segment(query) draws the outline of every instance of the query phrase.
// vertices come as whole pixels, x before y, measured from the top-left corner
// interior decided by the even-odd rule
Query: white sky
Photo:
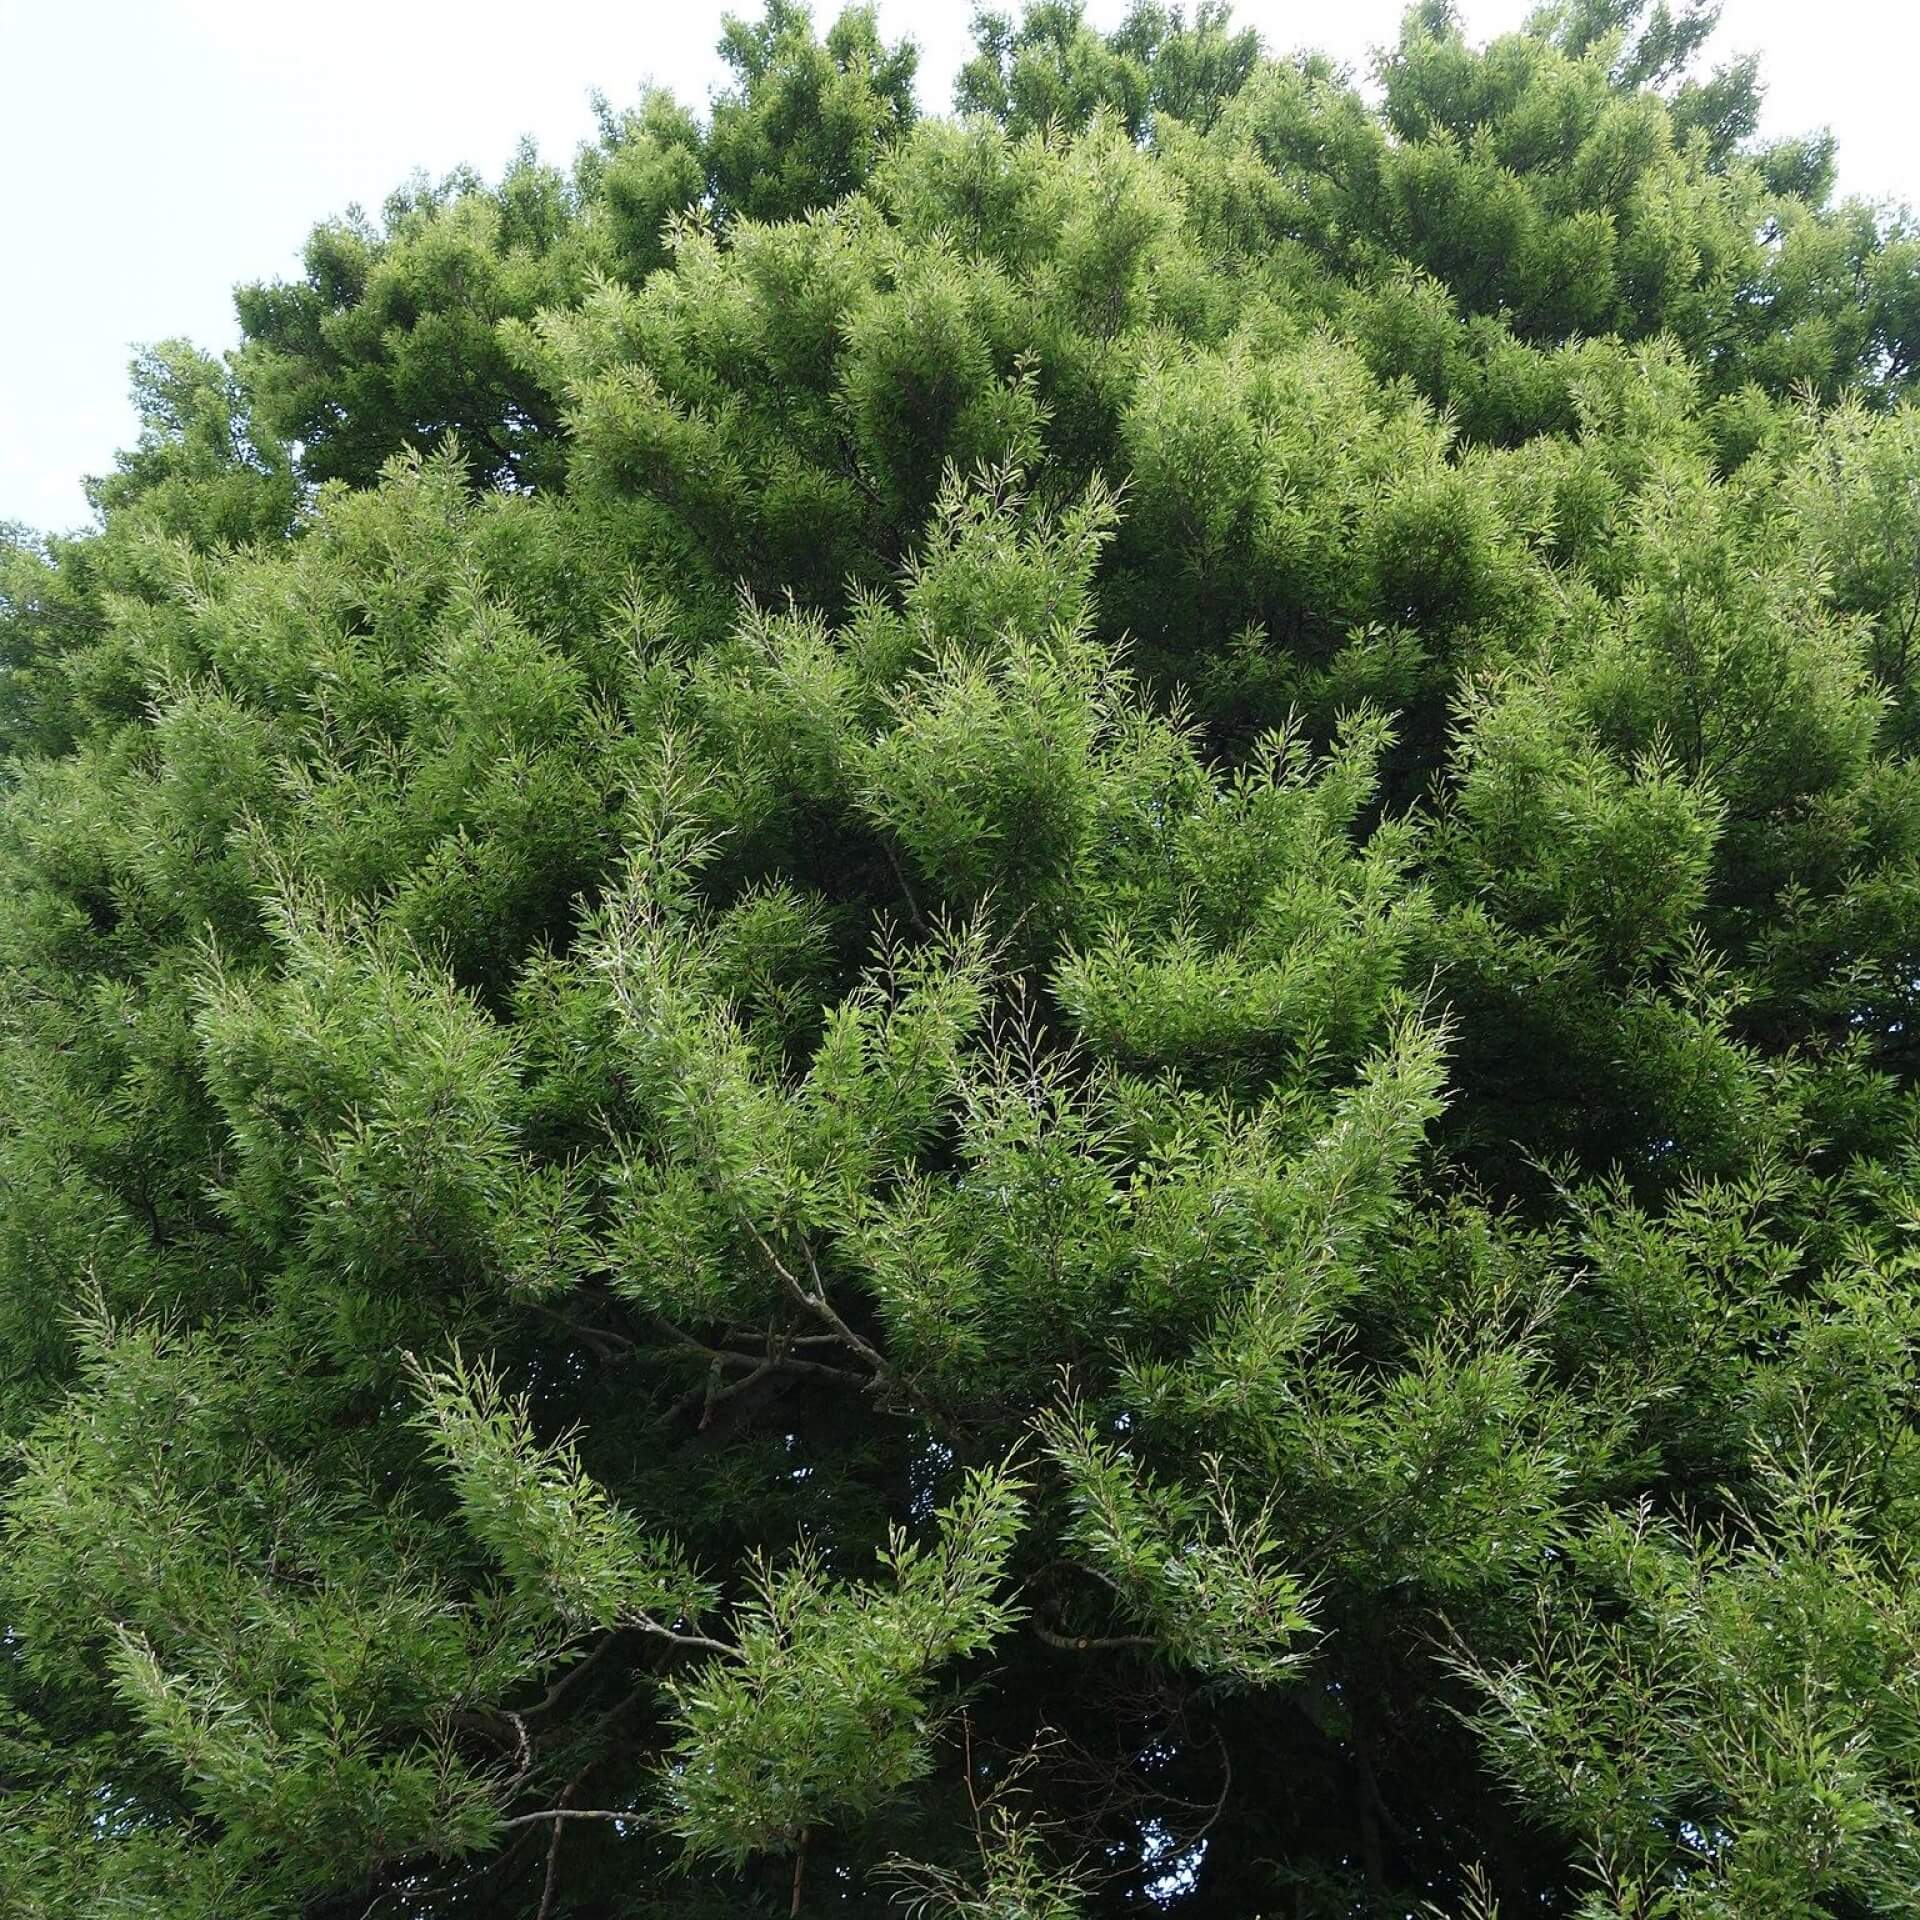
[[[464,161],[496,175],[523,132],[562,161],[591,130],[588,95],[596,86],[621,105],[649,78],[700,105],[724,75],[713,50],[726,0],[205,0],[0,0],[0,177],[7,185],[0,260],[0,517],[58,529],[86,520],[79,477],[103,469],[136,432],[124,367],[136,345],[178,334],[219,350],[236,342],[229,290],[236,282],[293,273],[308,228],[356,200],[373,208],[416,166],[437,175]],[[1920,70],[1920,5],[1911,0],[1726,0],[1715,55],[1760,51],[1769,87],[1766,133],[1837,129],[1843,191],[1920,202],[1920,149],[1912,136],[1914,77]],[[1238,0],[1235,19],[1256,26],[1272,49],[1316,45],[1357,66],[1395,34],[1403,0]],[[922,106],[943,112],[970,39],[971,0],[880,0],[882,31],[920,43]],[[1464,0],[1470,32],[1482,39],[1518,24],[1532,0]],[[1125,12],[1124,0],[1092,0],[1091,18],[1109,27]],[[734,0],[734,10],[758,15],[758,0]],[[823,25],[836,0],[814,0]]]

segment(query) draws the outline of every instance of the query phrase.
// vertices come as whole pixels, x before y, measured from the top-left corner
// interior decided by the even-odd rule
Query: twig
[[[525,1780],[533,1769],[533,1753],[531,1739],[521,1712],[499,1708],[454,1710],[447,1716],[450,1725],[479,1732],[494,1740],[505,1742],[509,1737],[507,1729],[510,1725],[517,1766],[509,1785],[509,1791]]]
[[[747,1354],[709,1346],[656,1313],[653,1322],[675,1344],[700,1355],[711,1363],[735,1367],[757,1368],[763,1366],[804,1377],[828,1378],[865,1387],[870,1384],[867,1377],[846,1369],[793,1357],[783,1351]],[[825,1335],[804,1343],[842,1344],[839,1335]]]
[[[542,1302],[529,1302],[538,1313],[557,1323],[605,1359],[621,1359],[633,1351],[636,1344],[631,1338],[612,1329],[590,1326]]]
[[[805,1378],[829,1380],[866,1389],[873,1384],[869,1377],[850,1370],[792,1356],[783,1351],[749,1354],[711,1347],[658,1314],[651,1316],[655,1324],[673,1344],[702,1357],[713,1367],[733,1367],[756,1375],[769,1371]],[[667,1425],[682,1414],[707,1403],[717,1404],[750,1383],[742,1382],[716,1393],[707,1382],[691,1390],[666,1411],[657,1424]]]
[[[1189,1848],[1208,1834],[1221,1817],[1231,1791],[1233,1776],[1231,1753],[1217,1727],[1213,1731],[1216,1745],[1220,1754],[1223,1770],[1223,1778],[1220,1792],[1210,1813],[1198,1830],[1186,1838]]]
[[[880,838],[891,869],[908,908],[911,919],[918,930],[924,934],[932,934],[932,929],[922,912],[891,838],[883,833]]]
[[[811,1291],[794,1275],[752,1221],[743,1218],[742,1224],[783,1286],[798,1303],[829,1326],[842,1342],[865,1360],[873,1370],[875,1384],[891,1384],[892,1373],[885,1356],[846,1323],[828,1301],[812,1249],[803,1240],[802,1245],[816,1290]]]
[[[562,1819],[556,1815],[550,1841],[542,1896],[536,1920],[550,1920],[557,1888],[557,1872],[561,1841],[565,1830]]]

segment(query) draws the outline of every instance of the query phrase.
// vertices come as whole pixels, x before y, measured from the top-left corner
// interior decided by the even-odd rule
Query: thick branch
[[[632,1810],[578,1809],[560,1807],[508,1818],[501,1823],[504,1830],[539,1824],[543,1822],[569,1820],[601,1820],[634,1823],[642,1816]]]
[[[1063,1651],[1082,1652],[1129,1648],[1158,1649],[1161,1643],[1157,1638],[1147,1635],[1063,1635],[1036,1621],[1031,1621],[1031,1630],[1045,1644]]]
[[[616,1636],[609,1632],[591,1650],[558,1677],[539,1701],[521,1710],[525,1715],[538,1715],[552,1710],[586,1674],[593,1670],[614,1645]]]

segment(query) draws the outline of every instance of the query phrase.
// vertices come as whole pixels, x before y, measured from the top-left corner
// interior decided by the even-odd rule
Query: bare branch
[[[579,1809],[560,1807],[508,1818],[502,1822],[503,1828],[508,1829],[533,1825],[548,1821],[559,1822],[566,1820],[599,1820],[630,1823],[637,1823],[641,1816],[633,1810]]]
[[[857,1353],[873,1370],[875,1384],[892,1384],[892,1370],[883,1354],[846,1323],[827,1299],[817,1262],[810,1246],[802,1243],[814,1287],[812,1291],[796,1277],[752,1221],[743,1218],[741,1222],[783,1287],[796,1302],[832,1329],[841,1342]]]
[[[716,1653],[731,1659],[740,1659],[739,1648],[704,1635],[685,1633],[668,1627],[646,1615],[629,1616],[628,1623],[637,1629],[662,1639],[678,1647]]]

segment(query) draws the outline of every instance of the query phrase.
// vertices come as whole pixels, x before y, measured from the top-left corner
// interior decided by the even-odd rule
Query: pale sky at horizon
[[[597,87],[620,105],[650,79],[701,105],[724,75],[714,49],[724,11],[758,13],[757,1],[545,0],[334,0],[322,10],[234,0],[0,0],[0,177],[7,179],[6,282],[0,308],[0,518],[56,531],[87,520],[80,477],[105,469],[138,429],[126,392],[126,365],[137,345],[180,334],[213,351],[236,343],[230,290],[237,282],[294,274],[308,229],[356,201],[373,208],[416,167],[436,176],[464,162],[495,176],[523,134],[561,161],[592,131],[588,95]],[[1711,60],[1757,50],[1769,85],[1764,134],[1836,129],[1843,193],[1920,203],[1920,148],[1912,134],[1913,75],[1920,72],[1920,7],[1908,0],[1726,0]],[[1395,34],[1405,0],[1240,0],[1233,12],[1276,50],[1318,46],[1358,69]],[[883,33],[919,42],[922,107],[944,112],[969,41],[970,1],[878,0]],[[1482,40],[1519,24],[1535,0],[1462,0],[1470,34]],[[1091,0],[1090,17],[1108,27],[1125,12],[1125,0]],[[831,19],[835,0],[814,0],[816,20]]]

